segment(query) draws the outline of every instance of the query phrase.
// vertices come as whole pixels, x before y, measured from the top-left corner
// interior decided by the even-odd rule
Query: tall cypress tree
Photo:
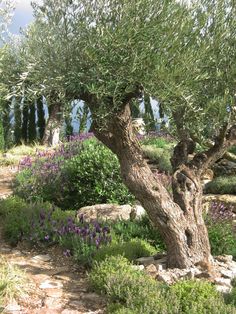
[[[16,100],[15,98],[14,103],[14,136],[15,144],[17,145],[21,144],[21,125],[22,121],[21,114],[21,108],[20,103],[17,98]]]
[[[39,138],[41,142],[42,140],[44,135],[46,122],[45,119],[45,113],[43,105],[43,97],[41,97],[37,99],[37,116],[38,118],[37,123],[39,134]]]
[[[28,140],[28,128],[29,112],[29,107],[27,103],[24,103],[23,108],[23,112],[22,129],[22,139],[23,139],[26,144]]]
[[[0,152],[4,150],[5,146],[4,137],[4,131],[2,121],[2,117],[0,114]]]
[[[10,110],[11,112],[10,105],[10,101],[5,101],[3,105],[2,118],[3,133],[4,139],[5,149],[8,148],[8,144],[10,141],[10,130],[11,126],[10,119]]]
[[[31,143],[35,141],[36,139],[36,115],[35,104],[34,102],[30,105],[29,109],[29,113],[28,128],[28,135],[29,143]]]

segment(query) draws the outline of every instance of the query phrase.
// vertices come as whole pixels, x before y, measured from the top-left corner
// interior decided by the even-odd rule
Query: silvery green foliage
[[[0,0],[0,41],[4,41],[9,34],[8,27],[11,22],[12,18],[14,14],[15,2],[14,0]]]
[[[66,99],[83,99],[84,95],[90,95],[90,105],[97,106],[97,115],[100,120],[108,119],[126,98],[126,96],[132,94],[137,98],[144,91],[163,103],[165,111],[171,119],[178,113],[178,121],[184,130],[199,138],[212,138],[223,122],[230,120],[234,124],[235,82],[236,65],[234,61],[236,56],[235,42],[236,28],[235,9],[234,0],[202,0],[190,2],[179,1],[129,0],[98,0],[94,1],[80,0],[44,0],[41,5],[34,5],[35,22],[26,32],[25,57],[25,65],[20,77],[19,89],[23,90],[29,95],[44,94],[47,98],[48,94],[62,103]]]

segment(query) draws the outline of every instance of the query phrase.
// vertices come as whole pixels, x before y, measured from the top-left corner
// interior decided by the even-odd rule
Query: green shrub
[[[142,145],[148,145],[152,146],[156,148],[163,148],[168,149],[173,148],[175,144],[174,140],[167,139],[162,137],[152,136],[151,137],[147,136],[147,137],[142,139],[141,142]]]
[[[197,281],[182,281],[170,287],[158,282],[144,272],[135,270],[130,262],[122,256],[113,256],[108,258],[100,263],[95,263],[89,275],[90,286],[96,291],[107,295],[109,304],[107,310],[108,314],[122,314],[126,313],[135,314],[141,313],[150,314],[205,314],[235,314],[236,310],[231,306],[225,304],[222,297],[209,282]]]
[[[131,240],[135,238],[142,239],[146,241],[156,248],[156,249],[165,250],[165,245],[162,239],[158,230],[152,226],[152,225],[147,215],[140,217],[140,219],[130,220],[124,221],[126,220],[120,220],[116,222],[112,223],[112,225],[110,225],[112,232],[112,238],[118,242],[126,242]]]
[[[205,189],[205,193],[212,194],[236,194],[236,176],[221,176],[223,177],[218,177],[206,184]]]
[[[143,145],[142,147],[144,155],[144,156],[157,164],[159,170],[167,173],[171,173],[172,172],[172,168],[170,160],[172,153],[173,152],[169,149],[161,148],[149,145]]]
[[[12,245],[16,245],[19,241],[27,237],[30,237],[32,232],[37,233],[37,238],[42,240],[45,236],[46,230],[46,225],[44,228],[40,228],[40,226],[36,229],[34,225],[33,225],[35,218],[39,216],[42,212],[50,212],[55,209],[48,203],[34,203],[28,204],[23,200],[17,197],[11,197],[7,199],[0,201],[0,213],[3,217],[4,224],[3,225],[3,231],[6,238]],[[48,229],[50,226],[48,222]]]
[[[208,219],[207,224],[208,233],[211,247],[211,253],[216,256],[219,255],[226,254],[236,256],[236,240],[235,236],[233,232],[232,222],[224,221],[219,222],[213,221],[209,221]]]
[[[101,144],[94,140],[90,140],[77,145],[73,148],[74,143],[70,143],[60,148],[53,157],[48,158],[44,157],[39,158],[27,169],[17,175],[15,186],[15,194],[28,200],[35,200],[42,199],[53,203],[63,209],[78,209],[83,206],[91,205],[99,203],[116,203],[125,204],[133,202],[134,198],[128,191],[128,190],[121,180],[119,164],[117,158],[111,151]]]
[[[191,311],[194,307],[198,308],[200,314],[205,312],[203,311],[207,311],[208,307],[209,300],[216,300],[220,299],[223,303],[223,297],[221,297],[220,293],[216,291],[215,287],[211,283],[204,281],[187,280],[185,281],[180,281],[169,288],[174,292],[174,293],[179,300],[182,308],[182,313],[191,313]]]
[[[225,299],[227,304],[232,304],[235,308],[236,306],[236,287],[233,287],[232,291],[227,295],[226,294]]]
[[[141,257],[146,256],[150,256],[156,253],[156,249],[147,242],[143,240],[137,239],[133,239],[128,242],[120,243],[111,243],[110,245],[103,247],[97,251],[94,257],[94,260],[99,262],[104,260],[108,257],[121,255],[128,259],[129,261],[133,261],[138,258]]]

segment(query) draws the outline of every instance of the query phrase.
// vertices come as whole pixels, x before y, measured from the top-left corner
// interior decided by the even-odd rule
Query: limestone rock
[[[147,266],[154,263],[154,259],[151,255],[151,257],[143,257],[136,259],[136,262],[139,264],[143,264],[141,265]]]
[[[51,259],[51,257],[47,254],[43,255],[39,255],[35,256],[32,258],[34,261],[49,262]]]
[[[145,270],[146,270],[147,273],[153,277],[156,277],[157,273],[157,269],[155,265],[153,264],[151,264],[147,266]]]
[[[89,222],[97,220],[101,220],[105,221],[107,220],[114,221],[119,219],[128,220],[130,219],[130,215],[132,211],[132,207],[129,205],[106,204],[105,204],[97,204],[99,205],[88,206],[80,208],[77,213],[77,219],[80,219],[82,215],[84,219]]]

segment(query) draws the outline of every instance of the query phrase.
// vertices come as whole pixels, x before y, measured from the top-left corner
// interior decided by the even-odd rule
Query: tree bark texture
[[[174,200],[165,188],[161,184],[152,172],[144,159],[140,145],[136,136],[132,128],[132,122],[129,104],[123,109],[110,119],[104,127],[98,126],[95,121],[93,125],[93,130],[97,138],[112,150],[117,156],[119,160],[121,168],[121,174],[124,182],[129,189],[135,196],[146,210],[152,222],[159,230],[162,235],[167,247],[167,253],[168,267],[173,268],[184,268],[189,267],[201,261],[210,262],[211,260],[210,248],[207,231],[202,216],[202,190],[198,170],[193,167],[187,167],[182,160],[178,160],[177,155],[173,161],[175,168],[173,183]]]
[[[60,104],[51,104],[49,107],[49,117],[47,121],[44,133],[43,139],[42,141],[44,145],[53,146],[58,145],[59,143],[59,136],[62,123],[62,115],[61,108]]]

